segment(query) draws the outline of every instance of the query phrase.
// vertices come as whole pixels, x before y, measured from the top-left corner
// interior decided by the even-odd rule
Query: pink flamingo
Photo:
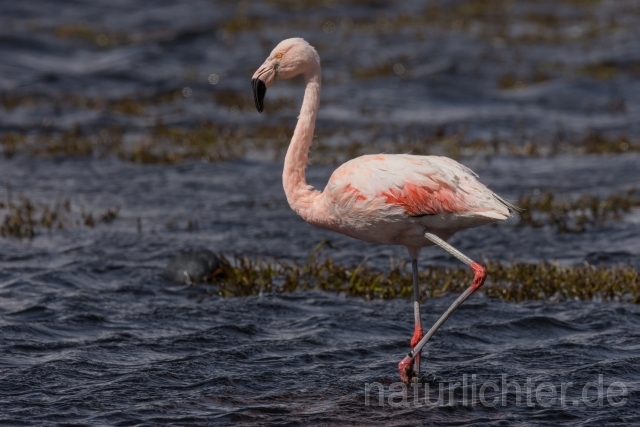
[[[469,169],[455,161],[446,157],[399,154],[366,155],[350,160],[334,171],[323,192],[319,192],[307,184],[305,172],[319,104],[321,84],[320,59],[315,49],[301,38],[292,38],[280,42],[252,77],[252,86],[257,110],[262,113],[265,91],[278,79],[287,79],[303,74],[305,82],[305,92],[298,121],[285,158],[283,176],[283,184],[289,205],[299,215],[311,225],[335,231],[368,242],[387,245],[404,245],[407,249],[412,261],[415,324],[414,333],[410,343],[412,350],[398,365],[401,380],[407,383],[419,376],[422,349],[430,338],[459,305],[485,283],[486,269],[444,241],[460,230],[507,219],[516,208],[494,193],[476,179],[476,175]],[[470,267],[474,273],[474,278],[469,288],[461,294],[425,335],[421,325],[417,259],[421,248],[436,244]]]

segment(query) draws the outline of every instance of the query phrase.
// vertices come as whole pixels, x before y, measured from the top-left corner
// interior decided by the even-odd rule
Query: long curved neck
[[[292,209],[306,220],[312,223],[314,214],[313,203],[321,194],[306,183],[306,171],[309,149],[312,142],[317,112],[319,106],[321,85],[320,66],[319,63],[304,75],[306,85],[303,101],[295,130],[285,157],[283,176],[283,185],[288,202]]]

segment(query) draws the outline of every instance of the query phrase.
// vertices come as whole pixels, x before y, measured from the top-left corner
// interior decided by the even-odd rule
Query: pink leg
[[[430,233],[425,233],[425,237],[446,250],[466,264],[474,271],[474,278],[470,287],[461,294],[432,327],[422,339],[414,346],[412,351],[399,363],[398,367],[401,379],[404,383],[408,384],[416,374],[411,365],[421,352],[426,343],[447,319],[470,295],[483,285],[486,278],[486,269],[469,258],[440,238]]]

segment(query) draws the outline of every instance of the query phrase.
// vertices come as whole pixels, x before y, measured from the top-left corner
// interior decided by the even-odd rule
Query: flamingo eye
[[[279,59],[283,57],[283,53],[282,52],[278,52],[277,54],[276,52],[275,58]]]

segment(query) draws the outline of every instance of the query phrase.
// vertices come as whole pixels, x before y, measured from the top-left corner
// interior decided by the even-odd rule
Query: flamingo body
[[[424,237],[424,231],[428,230],[446,239],[459,230],[506,219],[510,216],[509,205],[476,179],[476,175],[468,168],[446,157],[405,155],[380,155],[362,156],[344,163],[332,175],[325,189],[319,196],[319,209],[323,210],[323,221],[314,224],[315,215],[310,218],[312,224],[333,230],[367,242],[388,245],[401,245],[411,248],[419,248],[434,244]]]
[[[301,38],[293,38],[280,42],[253,76],[252,84],[257,111],[263,112],[265,91],[278,79],[287,79],[302,74],[305,80],[305,92],[298,121],[285,158],[283,174],[283,185],[288,202],[292,209],[310,224],[338,232],[370,243],[406,246],[412,259],[415,325],[411,346],[413,350],[398,365],[401,378],[406,383],[419,375],[421,350],[428,340],[459,305],[485,282],[486,270],[446,242],[456,231],[507,219],[516,208],[494,193],[477,180],[477,175],[466,167],[446,157],[399,154],[366,155],[350,160],[335,170],[322,193],[314,189],[306,183],[306,169],[319,104],[321,83],[320,60],[316,50]],[[451,306],[425,335],[422,330],[420,318],[420,299],[417,258],[421,248],[437,244],[469,266],[475,274],[471,285]]]

